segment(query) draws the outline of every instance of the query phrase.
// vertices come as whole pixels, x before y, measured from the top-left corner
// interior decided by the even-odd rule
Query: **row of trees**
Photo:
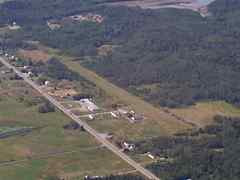
[[[74,80],[78,80],[80,79],[80,75],[77,73],[70,70],[67,66],[62,63],[57,59],[55,58],[51,58],[51,59],[46,62],[47,63],[39,62],[32,64],[32,72],[35,74],[41,74],[44,76],[54,79],[61,80],[63,79],[72,81]]]

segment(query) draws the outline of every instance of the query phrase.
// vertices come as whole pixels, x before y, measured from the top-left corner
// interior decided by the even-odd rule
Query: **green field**
[[[38,112],[38,106],[27,106],[23,103],[18,102],[14,96],[1,96],[0,107],[0,129],[3,130],[14,128],[27,127],[41,127],[23,136],[21,135],[14,135],[0,140],[0,179],[9,180],[17,179],[20,180],[26,180],[45,179],[47,176],[52,175],[66,176],[70,178],[75,178],[76,176],[83,177],[83,175],[105,175],[120,169],[129,169],[128,165],[113,154],[104,148],[96,149],[99,148],[99,144],[85,132],[78,130],[64,130],[63,126],[71,121],[70,119],[58,111],[51,113],[42,114]],[[16,164],[7,165],[2,163],[15,160]],[[62,151],[62,154],[53,155],[54,153],[58,153]]]

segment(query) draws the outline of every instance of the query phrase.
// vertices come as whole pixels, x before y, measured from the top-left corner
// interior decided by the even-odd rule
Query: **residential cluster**
[[[97,23],[99,24],[103,22],[104,21],[104,17],[98,14],[90,13],[84,15],[82,14],[80,14],[69,16],[59,20],[55,19],[48,20],[47,22],[47,26],[48,26],[50,30],[56,30],[62,27],[63,27],[66,22],[85,22],[83,21]]]
[[[120,106],[116,105],[109,111],[105,112],[105,110],[100,108],[97,104],[95,99],[91,95],[85,94],[81,94],[81,91],[79,91],[74,82],[67,80],[56,80],[49,78],[42,78],[42,73],[37,73],[33,70],[34,65],[22,63],[23,60],[13,55],[0,51],[0,55],[5,56],[6,59],[27,77],[34,81],[41,89],[49,95],[53,97],[61,103],[67,110],[80,118],[86,117],[90,120],[95,120],[98,115],[102,115],[107,114],[111,116],[115,119],[125,119],[132,123],[137,123],[141,122],[145,119],[144,115],[137,113],[129,107],[124,105]],[[124,151],[135,151],[135,145],[126,141],[122,141],[117,145]],[[76,130],[81,128],[75,123],[71,123],[64,126],[63,128],[67,130]],[[111,138],[112,141],[114,135],[110,132],[104,136],[107,139]],[[7,71],[2,71],[2,73],[7,73]],[[117,142],[115,138],[114,143]]]

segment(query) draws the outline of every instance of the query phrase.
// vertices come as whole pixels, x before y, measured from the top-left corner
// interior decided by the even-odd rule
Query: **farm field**
[[[114,172],[119,169],[129,169],[128,165],[110,152],[102,147],[91,137],[85,132],[78,130],[66,130],[62,127],[71,121],[59,111],[43,114],[39,113],[37,105],[28,106],[24,103],[19,101],[17,97],[12,94],[10,95],[1,95],[0,108],[0,126],[1,130],[8,130],[11,128],[32,127],[36,128],[30,132],[23,134],[13,135],[6,138],[0,139],[0,179],[10,180],[15,179],[24,180],[47,179],[48,176],[53,176],[57,175],[63,177],[75,178],[77,176],[81,178],[85,175],[105,175],[109,173]],[[11,81],[5,82],[0,85],[4,87],[8,85],[14,89],[14,83]],[[28,93],[32,95],[31,89],[28,89]],[[12,93],[11,89],[7,89]]]

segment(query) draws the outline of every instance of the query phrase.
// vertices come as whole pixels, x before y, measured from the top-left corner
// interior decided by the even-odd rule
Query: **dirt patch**
[[[14,148],[16,151],[17,155],[25,157],[28,157],[29,155],[29,157],[33,155],[32,151],[28,148],[26,147],[18,146],[14,146]]]
[[[50,55],[40,50],[24,50],[22,49],[18,51],[18,56],[24,59],[29,59],[35,62],[43,61],[44,62],[48,61],[51,57]]]
[[[55,97],[59,97],[61,98],[73,96],[79,94],[73,89],[56,89],[58,90],[53,90],[47,93],[50,95]]]

